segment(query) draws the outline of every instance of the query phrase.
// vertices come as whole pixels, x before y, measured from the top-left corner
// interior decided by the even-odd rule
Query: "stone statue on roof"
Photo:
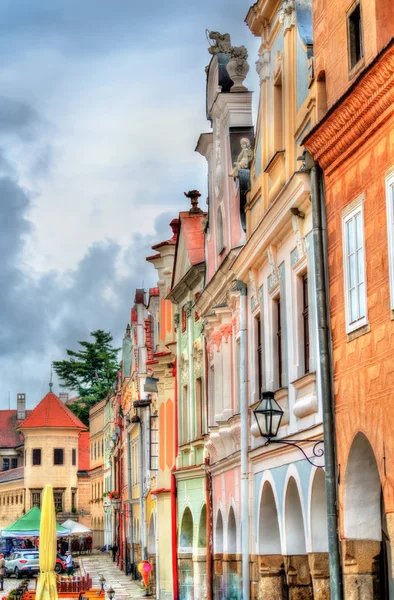
[[[212,40],[214,43],[208,48],[208,52],[213,55],[220,53],[229,54],[231,47],[231,41],[230,34],[226,33],[221,35],[219,32],[206,30],[208,40]]]

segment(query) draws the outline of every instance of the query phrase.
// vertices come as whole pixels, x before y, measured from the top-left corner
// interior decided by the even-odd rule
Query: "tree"
[[[114,348],[112,344],[113,338],[111,334],[102,330],[97,330],[90,333],[94,341],[81,341],[77,343],[83,348],[78,351],[66,349],[68,359],[53,362],[53,367],[61,382],[61,386],[78,391],[79,399],[69,407],[84,424],[89,426],[89,409],[95,404],[106,397],[113,387],[119,368],[118,354],[120,349]]]

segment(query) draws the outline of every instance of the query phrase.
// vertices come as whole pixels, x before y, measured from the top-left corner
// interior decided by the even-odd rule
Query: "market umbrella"
[[[41,511],[38,507],[34,506],[24,515],[7,527],[3,528],[1,531],[1,536],[5,538],[30,537],[39,537],[41,516]],[[71,531],[66,527],[57,524],[57,536],[67,536]]]
[[[44,492],[40,528],[39,564],[40,568],[40,573],[37,584],[36,595],[36,600],[57,600],[58,597],[56,583],[56,576],[54,570],[56,559],[56,519],[53,495],[53,490],[51,485],[46,485]]]

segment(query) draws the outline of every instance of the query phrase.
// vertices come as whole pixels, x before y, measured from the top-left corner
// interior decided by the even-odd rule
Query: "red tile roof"
[[[49,392],[33,410],[29,416],[17,427],[20,429],[49,427],[60,428],[77,428],[83,430],[87,428],[54,393]]]
[[[16,428],[21,422],[17,420],[17,410],[0,410],[0,448],[14,448],[20,444],[23,440],[22,436]],[[32,411],[28,410],[30,411],[26,411],[27,417]]]
[[[90,435],[88,431],[84,432],[81,432],[79,437],[78,444],[78,471],[88,471],[90,468]]]
[[[178,233],[179,223],[179,218],[175,218],[170,222],[170,226],[174,235],[168,240],[163,241],[152,246],[152,249],[155,250],[165,245],[174,245],[176,242]]]
[[[24,478],[24,466],[13,469],[12,469],[5,471],[0,472],[0,484],[3,483],[12,481],[17,480],[23,480]]]

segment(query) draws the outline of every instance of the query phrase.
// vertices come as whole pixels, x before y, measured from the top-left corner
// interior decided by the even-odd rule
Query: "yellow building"
[[[41,507],[43,489],[46,484],[51,484],[54,489],[55,508],[59,522],[74,517],[81,510],[88,512],[86,488],[89,483],[86,476],[89,469],[89,458],[85,451],[86,427],[61,401],[54,393],[49,392],[32,411],[25,411],[25,395],[18,394],[18,411],[0,411],[0,447],[8,450],[8,455],[17,457],[18,462],[16,467],[11,463],[2,463],[3,468],[0,474],[0,517],[2,526],[6,526],[26,512],[33,506]]]
[[[90,508],[91,520],[90,525],[93,535],[93,547],[100,548],[104,545],[104,509],[103,505],[104,483],[104,412],[106,400],[104,399],[93,406],[89,412],[90,436]]]

